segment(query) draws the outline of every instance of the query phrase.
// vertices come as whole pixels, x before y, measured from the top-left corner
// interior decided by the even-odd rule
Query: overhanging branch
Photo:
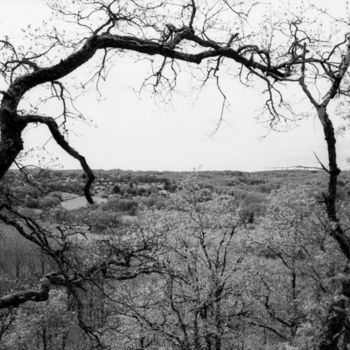
[[[85,158],[69,144],[61,133],[57,124],[55,120],[51,117],[42,116],[38,115],[24,115],[23,118],[27,123],[39,123],[47,125],[53,137],[59,146],[67,152],[71,156],[80,162],[81,166],[85,173],[87,177],[86,183],[84,189],[84,194],[89,204],[94,204],[90,191],[90,189],[95,177]]]
[[[39,283],[39,287],[37,290],[33,289],[18,292],[14,292],[0,298],[0,309],[12,307],[17,307],[29,301],[39,302],[48,300],[49,296],[50,286],[51,284],[58,285],[65,285],[64,277],[56,273],[49,273],[42,278]]]
[[[278,79],[288,78],[290,72],[284,68],[278,68],[270,64],[265,64],[255,60],[249,59],[242,54],[226,45],[220,45],[212,41],[203,39],[195,34],[189,28],[185,27],[180,29],[176,36],[178,40],[175,45],[168,45],[164,42],[138,38],[133,36],[123,36],[114,34],[106,33],[90,37],[81,48],[56,64],[49,67],[41,68],[17,78],[9,88],[7,92],[12,98],[6,101],[10,109],[16,109],[21,99],[26,92],[32,88],[41,84],[58,80],[69,74],[88,61],[93,57],[97,50],[110,48],[121,49],[143,53],[150,55],[160,55],[166,57],[197,64],[201,63],[204,59],[222,56],[231,59],[244,66],[251,69],[256,69],[271,77]],[[183,51],[179,46],[184,41],[194,42],[204,50],[196,53],[188,53]]]

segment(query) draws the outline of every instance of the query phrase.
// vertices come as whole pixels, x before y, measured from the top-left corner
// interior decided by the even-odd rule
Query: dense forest
[[[350,173],[341,169],[336,141],[349,130],[350,67],[349,2],[340,0],[338,12],[323,8],[316,2],[209,0],[46,0],[52,15],[43,23],[21,29],[21,38],[3,34],[0,39],[0,230],[0,350],[71,350],[75,349],[122,350],[160,349],[183,350],[295,350],[348,350],[350,346]],[[81,112],[83,96],[96,103],[103,98],[100,88],[119,63],[131,76],[137,63],[146,68],[138,91],[168,104],[176,94],[201,93],[209,84],[221,98],[216,130],[220,129],[228,112],[230,81],[240,83],[261,97],[258,120],[269,131],[287,131],[303,119],[312,119],[321,127],[322,156],[315,153],[315,167],[303,164],[294,170],[270,171],[251,173],[237,171],[203,172],[93,171],[83,150],[76,149],[70,136],[76,132],[74,121],[89,122],[97,117]],[[78,170],[56,170],[30,163],[32,151],[26,142],[26,132],[34,127],[46,128],[51,140],[82,167]],[[112,160],[114,152],[112,143],[102,152]],[[91,136],[90,144],[95,145],[100,141]],[[41,156],[45,151],[45,144],[40,148]],[[123,153],[131,156],[126,146]],[[305,140],[294,139],[296,145]]]
[[[1,277],[1,296],[13,291],[37,288],[38,278],[54,270],[58,260],[66,269],[64,273],[77,280],[84,275],[84,283],[68,290],[52,288],[49,299],[41,303],[29,302],[18,308],[10,308],[1,315],[1,349],[87,349],[92,344],[120,349],[279,349],[285,348],[312,349],[320,336],[326,319],[328,305],[344,276],[344,257],[335,242],[327,233],[327,220],[324,215],[322,192],[327,188],[327,176],[321,171],[272,171],[252,173],[226,171],[222,172],[175,173],[169,172],[96,171],[98,179],[91,190],[95,199],[100,198],[97,205],[89,206],[83,194],[84,179],[80,171],[33,170],[25,175],[18,171],[9,171],[4,183],[11,190],[12,200],[20,215],[32,218],[47,230],[46,238],[54,257],[20,235],[12,227],[1,225],[2,252],[0,261]],[[350,174],[344,171],[339,182],[340,208],[345,224],[350,225]],[[97,274],[97,265],[101,270],[102,275]]]

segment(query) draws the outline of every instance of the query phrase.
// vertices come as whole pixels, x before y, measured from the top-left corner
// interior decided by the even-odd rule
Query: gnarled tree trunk
[[[22,132],[25,126],[24,121],[20,119],[17,115],[2,107],[0,110],[0,180],[4,176],[19,154],[23,148]]]

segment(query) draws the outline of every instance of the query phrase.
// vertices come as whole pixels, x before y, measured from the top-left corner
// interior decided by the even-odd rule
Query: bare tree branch
[[[60,146],[71,156],[79,161],[87,177],[87,179],[84,190],[84,194],[87,200],[90,204],[94,204],[92,197],[90,193],[90,189],[95,177],[91,169],[87,163],[84,157],[77,152],[74,148],[72,148],[61,133],[58,126],[56,122],[53,118],[49,117],[42,116],[36,115],[25,115],[21,117],[28,123],[39,123],[47,125],[53,137],[59,146]]]

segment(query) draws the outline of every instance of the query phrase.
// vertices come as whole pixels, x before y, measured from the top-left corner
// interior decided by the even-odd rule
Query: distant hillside
[[[100,195],[108,195],[127,189],[131,195],[155,193],[164,190],[172,193],[182,182],[191,177],[195,178],[200,186],[211,189],[219,193],[226,192],[235,187],[245,190],[262,193],[268,193],[283,186],[293,186],[302,184],[321,191],[327,184],[327,175],[324,171],[308,170],[283,170],[252,172],[230,171],[211,171],[183,172],[133,171],[116,169],[118,170],[95,170],[96,178],[92,190]],[[56,191],[71,193],[81,196],[84,184],[84,173],[80,170],[52,170],[45,169],[32,171],[25,177],[20,174],[18,170],[9,172],[7,177],[14,186],[23,186],[24,195],[28,195],[35,198],[44,194],[54,193]],[[343,195],[350,196],[350,171],[341,172],[339,186]]]

